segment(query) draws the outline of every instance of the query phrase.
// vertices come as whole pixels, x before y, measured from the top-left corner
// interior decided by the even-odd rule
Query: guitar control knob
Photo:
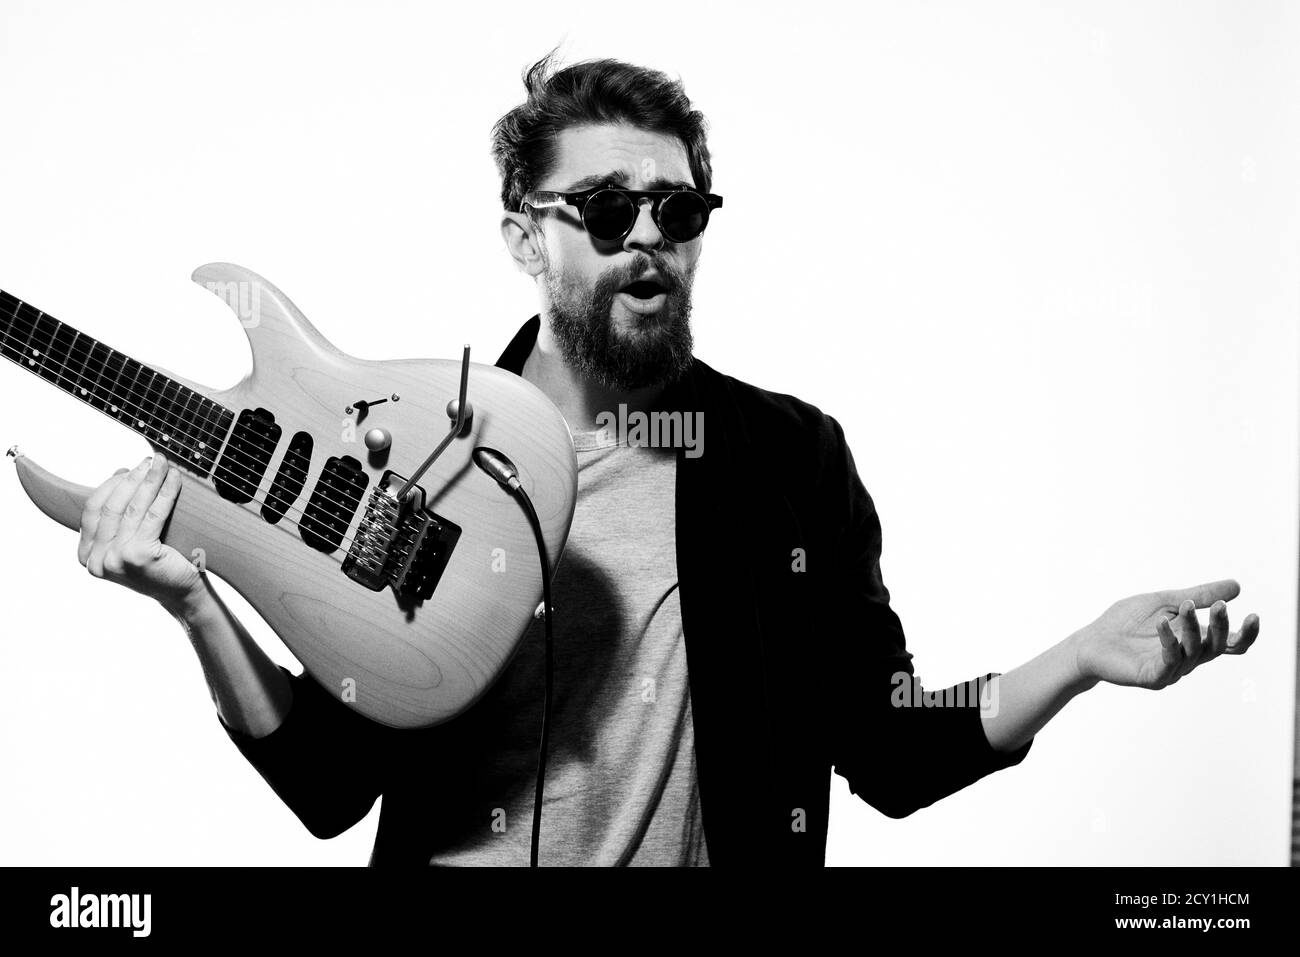
[[[369,450],[376,452],[385,451],[391,446],[392,439],[391,435],[386,429],[380,428],[373,428],[367,432],[364,438],[365,444]]]

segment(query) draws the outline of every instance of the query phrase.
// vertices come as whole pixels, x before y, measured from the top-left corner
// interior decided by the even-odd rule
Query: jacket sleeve
[[[324,839],[338,836],[365,817],[380,794],[383,764],[389,744],[390,729],[368,720],[335,699],[306,674],[296,676],[281,667],[292,687],[293,699],[288,713],[278,729],[258,739],[231,728],[218,716],[219,723],[233,743],[314,836]]]
[[[1021,763],[1033,741],[1010,753],[993,750],[982,727],[979,693],[994,672],[931,695],[918,693],[911,654],[906,648],[901,621],[890,606],[880,566],[882,532],[873,501],[861,481],[839,423],[829,416],[823,439],[823,507],[829,510],[835,547],[825,606],[832,619],[824,632],[832,644],[827,699],[831,760],[854,794],[889,817],[900,818],[940,800],[991,773]],[[938,702],[927,707],[926,697]]]

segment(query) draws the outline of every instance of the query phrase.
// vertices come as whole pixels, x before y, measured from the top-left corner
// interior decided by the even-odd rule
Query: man
[[[881,528],[838,423],[812,405],[726,377],[692,355],[691,288],[709,218],[719,209],[702,120],[677,83],[654,71],[604,59],[554,71],[548,57],[526,72],[527,101],[497,123],[492,144],[502,178],[502,235],[516,266],[537,283],[541,311],[520,330],[497,363],[541,387],[567,417],[579,459],[579,498],[568,546],[555,578],[555,716],[540,850],[543,864],[820,865],[824,860],[831,769],[846,777],[854,793],[890,817],[902,817],[1025,757],[1035,733],[1073,697],[1101,682],[1162,689],[1217,655],[1244,653],[1259,633],[1256,615],[1230,636],[1226,604],[1240,590],[1232,580],[1128,598],[1019,668],[925,697],[913,686],[911,657],[880,572]],[[102,484],[88,504],[79,555],[91,573],[123,582],[161,600],[190,632],[227,734],[313,834],[326,839],[352,827],[383,796],[372,864],[526,864],[542,698],[542,633],[536,624],[490,692],[464,715],[432,729],[396,732],[365,720],[308,679],[275,667],[184,557],[158,542],[156,532],[178,493],[160,458]],[[635,413],[677,413],[683,426],[675,449],[636,441],[621,428]],[[1195,609],[1210,609],[1203,633]]]

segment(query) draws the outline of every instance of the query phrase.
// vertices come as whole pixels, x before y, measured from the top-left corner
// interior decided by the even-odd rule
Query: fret
[[[224,441],[225,433],[213,418],[213,413],[220,407],[208,400],[204,400],[202,418],[200,422],[200,428],[199,447],[201,451],[210,450],[214,458]]]
[[[215,465],[233,416],[231,411],[205,397],[200,397],[200,406],[203,411],[197,430],[198,434],[196,449],[199,457],[196,461],[201,463],[205,475],[209,474]]]
[[[26,305],[15,299],[11,302],[5,300],[7,328],[4,340],[4,355],[12,361],[22,364],[26,353],[27,345],[34,330],[34,319]]]
[[[134,429],[139,420],[139,416],[143,408],[141,404],[143,394],[138,388],[138,380],[145,367],[129,357],[124,357],[121,374],[119,380],[121,408],[120,418]]]
[[[155,372],[155,376],[162,382],[159,400],[154,416],[154,427],[157,433],[157,442],[169,454],[178,454],[177,449],[181,448],[180,434],[181,426],[177,413],[177,398],[182,388],[180,384],[161,373]]]
[[[120,396],[121,390],[121,377],[126,357],[110,348],[105,361],[105,376],[109,381],[109,385],[106,398],[108,414],[120,418],[123,413]]]
[[[231,410],[214,403],[209,408],[207,450],[211,456],[211,464],[215,467],[219,455],[223,454],[233,430],[234,414]]]
[[[220,439],[214,433],[210,418],[213,410],[219,406],[197,393],[191,393],[194,400],[192,410],[187,407],[186,416],[191,423],[191,459],[195,462],[201,462],[210,467],[215,458]]]
[[[25,360],[28,367],[47,380],[54,381],[55,374],[50,364],[50,349],[53,343],[55,330],[53,321],[48,321],[44,313],[38,312],[34,321],[32,334],[28,341]]]
[[[19,332],[17,315],[20,302],[7,294],[0,292],[0,354],[11,361],[20,362],[21,349],[18,339]]]
[[[0,290],[0,354],[141,434],[170,458],[205,478],[209,477],[233,420],[235,413],[175,380],[135,360]]]
[[[131,427],[142,434],[147,434],[147,430],[151,427],[157,408],[157,393],[151,396],[150,391],[157,383],[154,370],[140,363],[140,372],[133,385],[132,396],[136,402],[136,407]]]
[[[67,391],[74,391],[78,382],[68,364],[69,356],[79,332],[73,328],[55,320],[56,324],[55,336],[50,349],[50,359],[49,364],[54,383]]]
[[[200,449],[207,467],[210,471],[215,466],[218,456],[222,451],[233,425],[234,413],[220,404],[204,399],[203,433]]]
[[[223,454],[230,436],[233,432],[235,414],[232,410],[220,405],[214,404],[211,408],[212,415],[209,444],[215,463],[218,454]]]
[[[160,442],[165,445],[169,445],[176,440],[179,423],[177,418],[175,402],[180,389],[180,384],[164,376],[164,380],[162,388],[157,426],[159,433]]]
[[[114,351],[96,340],[91,348],[90,353],[86,366],[86,384],[90,394],[84,398],[88,403],[101,411],[105,411],[109,403],[107,388],[104,383],[105,365],[108,355]]]
[[[92,340],[74,328],[72,342],[64,359],[64,366],[65,374],[70,381],[69,390],[79,397],[84,399],[87,391],[84,381],[84,369],[87,353],[82,351],[82,342]]]
[[[191,465],[202,460],[198,444],[203,441],[202,430],[197,414],[201,408],[202,398],[199,393],[181,386],[181,391],[185,400],[179,409],[178,414],[184,439],[185,456]]]
[[[118,391],[116,395],[119,407],[118,418],[133,428],[139,409],[139,397],[135,389],[135,383],[142,369],[141,365],[124,354],[118,382]]]
[[[162,435],[161,441],[169,452],[183,454],[186,443],[183,440],[184,425],[180,417],[181,409],[178,405],[178,400],[187,390],[175,381],[168,378],[163,391],[163,402],[164,418],[161,425]]]
[[[89,404],[95,385],[95,380],[91,367],[91,361],[94,349],[98,343],[94,338],[82,333],[78,333],[78,338],[73,347],[73,352],[68,365],[76,370],[76,396]]]
[[[192,393],[197,399],[197,404],[202,413],[192,416],[194,437],[191,441],[189,459],[192,468],[199,470],[206,477],[212,471],[230,423],[233,419],[233,412],[197,393]]]
[[[155,371],[146,366],[143,370],[145,385],[141,413],[137,420],[137,428],[143,432],[150,429],[154,431],[156,437],[161,435],[160,425],[162,417],[161,402],[164,383]]]
[[[129,397],[132,401],[132,418],[130,423],[131,427],[137,431],[143,429],[147,421],[149,405],[148,400],[148,390],[153,371],[141,363],[136,363],[138,371],[131,384]]]

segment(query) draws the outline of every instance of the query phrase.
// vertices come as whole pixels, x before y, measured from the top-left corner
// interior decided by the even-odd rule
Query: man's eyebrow
[[[605,173],[593,174],[582,178],[569,185],[563,192],[580,192],[607,184],[612,184],[620,186],[626,186],[629,178],[625,171],[618,170]]]
[[[593,174],[582,178],[569,185],[563,192],[582,192],[603,185],[610,184],[626,188],[637,188],[649,190],[664,190],[675,189],[682,186],[693,187],[693,184],[682,180],[673,180],[662,177],[658,177],[647,183],[639,184],[635,187],[629,187],[629,175],[624,171],[619,170],[601,174]]]
[[[649,190],[670,190],[682,187],[687,187],[694,188],[694,184],[683,180],[672,180],[662,177],[658,177],[640,187]]]

